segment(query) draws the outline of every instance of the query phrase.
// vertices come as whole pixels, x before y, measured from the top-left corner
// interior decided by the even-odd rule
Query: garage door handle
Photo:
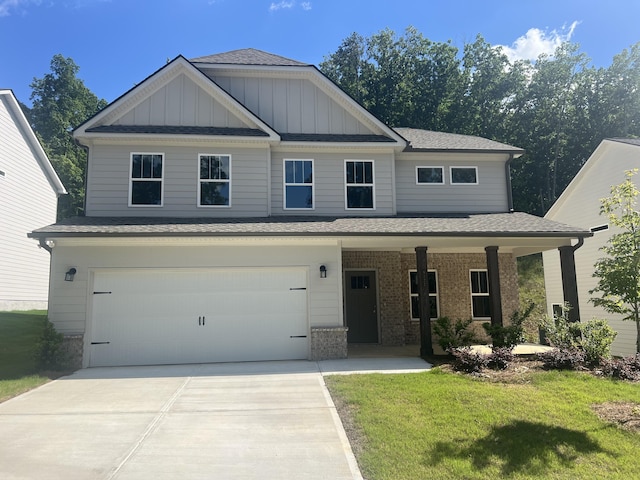
[[[293,335],[291,336],[289,337],[291,338],[307,338],[307,335]]]
[[[205,323],[205,316],[203,316],[202,319],[202,324],[204,327]]]
[[[108,342],[91,342],[91,345],[95,345],[110,344],[110,342],[106,341]]]

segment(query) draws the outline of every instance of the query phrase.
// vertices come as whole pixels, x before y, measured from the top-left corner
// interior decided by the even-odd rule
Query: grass
[[[342,417],[349,416],[345,420],[363,476],[369,480],[437,479],[524,479],[635,478],[640,470],[640,434],[622,430],[600,420],[592,410],[591,405],[611,401],[628,401],[640,403],[640,385],[596,378],[590,375],[573,372],[540,372],[530,375],[528,383],[512,384],[486,382],[469,377],[445,372],[436,368],[430,372],[404,375],[360,375],[327,377],[326,381]]]
[[[49,381],[49,378],[38,373],[36,367],[34,359],[34,350],[43,328],[43,323],[46,316],[46,311],[22,311],[18,312],[0,312],[0,402],[29,390]]]

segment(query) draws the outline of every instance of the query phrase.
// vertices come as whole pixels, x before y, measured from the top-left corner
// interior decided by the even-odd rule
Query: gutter
[[[48,245],[46,243],[46,237],[40,237],[38,238],[39,242],[39,247],[45,249],[51,256],[52,252],[52,248]]]
[[[505,171],[507,196],[508,208],[509,213],[514,211],[513,200],[513,196],[510,171],[510,166],[514,159],[514,154],[510,152],[509,158],[505,164]]]

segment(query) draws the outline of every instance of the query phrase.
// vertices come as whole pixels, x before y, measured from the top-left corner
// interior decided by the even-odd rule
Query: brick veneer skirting
[[[311,327],[311,347],[310,360],[316,361],[321,360],[338,359],[347,358],[347,327]]]

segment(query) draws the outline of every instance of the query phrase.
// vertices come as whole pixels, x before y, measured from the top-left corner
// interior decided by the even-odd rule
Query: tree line
[[[602,139],[609,137],[638,137],[640,133],[640,42],[615,56],[608,68],[595,68],[576,43],[564,43],[551,55],[541,55],[535,62],[510,60],[501,50],[492,46],[480,35],[460,50],[449,42],[435,42],[430,40],[410,26],[400,36],[387,28],[367,38],[355,33],[344,39],[336,51],[327,55],[319,69],[363,106],[391,127],[409,127],[485,137],[526,149],[526,154],[512,162],[512,183],[516,210],[543,215],[566,186]],[[71,58],[56,54],[51,61],[51,72],[32,82],[32,109],[22,106],[69,194],[59,200],[59,218],[83,214],[86,152],[75,144],[70,131],[106,106],[107,102],[93,94],[77,76],[79,68]]]

